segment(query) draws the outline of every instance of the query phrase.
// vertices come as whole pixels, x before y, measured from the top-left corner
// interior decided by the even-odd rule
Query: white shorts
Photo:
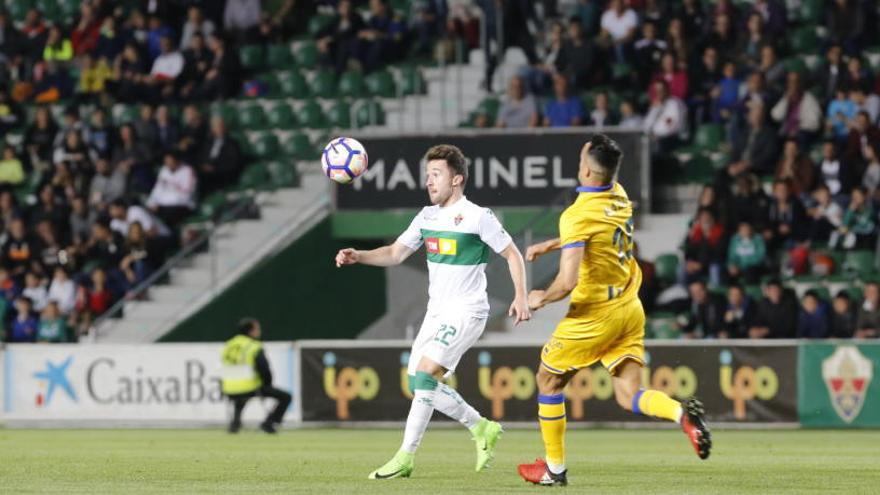
[[[425,357],[449,370],[449,375],[456,367],[464,353],[477,342],[485,329],[487,318],[461,312],[427,314],[413,344],[408,365],[408,374],[414,375],[421,358]]]

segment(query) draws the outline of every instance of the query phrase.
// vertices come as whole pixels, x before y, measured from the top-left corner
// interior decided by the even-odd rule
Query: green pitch
[[[548,488],[527,486],[516,474],[515,464],[532,460],[542,452],[537,431],[508,431],[500,441],[495,463],[487,472],[475,473],[473,444],[464,430],[429,430],[418,453],[413,478],[387,481],[367,481],[368,473],[386,461],[397,449],[402,433],[394,430],[334,430],[282,431],[276,438],[248,431],[233,437],[221,431],[148,431],[142,430],[96,431],[0,430],[0,492],[9,493],[200,493],[347,493],[370,494],[544,493]],[[696,493],[767,494],[790,493],[877,493],[877,459],[880,431],[714,431],[715,448],[709,461],[699,461],[682,434],[676,431],[598,431],[580,430],[568,432],[570,487],[551,491],[562,493]]]

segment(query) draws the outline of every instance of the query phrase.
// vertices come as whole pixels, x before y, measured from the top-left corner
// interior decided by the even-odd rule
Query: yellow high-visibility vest
[[[228,395],[243,394],[255,391],[263,384],[255,368],[255,359],[262,346],[261,342],[245,335],[237,335],[226,342],[222,355],[223,368],[222,379],[222,392]]]

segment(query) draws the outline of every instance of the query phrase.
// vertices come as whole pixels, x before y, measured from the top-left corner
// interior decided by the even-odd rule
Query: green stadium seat
[[[222,210],[226,203],[226,194],[223,192],[218,191],[218,192],[213,193],[202,200],[199,206],[199,216],[206,220],[214,219]]]
[[[386,70],[371,73],[366,79],[367,90],[370,96],[385,98],[393,98],[397,96],[395,81],[391,73]]]
[[[288,157],[305,160],[316,160],[318,157],[306,134],[297,133],[288,137],[283,144],[283,154]]]
[[[266,55],[266,62],[269,68],[276,70],[288,68],[295,66],[295,61],[288,44],[284,43],[268,45]]]
[[[265,129],[267,125],[267,121],[265,112],[260,104],[251,104],[240,108],[238,116],[240,126],[245,130],[258,130]]]
[[[73,18],[78,16],[81,2],[81,0],[59,0],[60,11],[61,9],[60,15],[64,18]]]
[[[791,14],[797,14],[791,18],[807,25],[815,25],[820,21],[824,10],[823,0],[804,0],[800,2],[799,7],[789,12]]]
[[[824,286],[819,285],[808,288],[808,290],[815,292],[819,297],[822,301],[831,302],[832,296],[828,288]]]
[[[714,178],[716,171],[712,162],[709,157],[701,153],[692,156],[692,158],[686,162],[680,171],[677,178],[679,182],[684,184],[703,183],[709,182]]]
[[[315,73],[310,82],[310,91],[312,95],[321,98],[331,99],[337,97],[337,84],[335,75],[331,72],[326,70],[320,70]]]
[[[296,127],[296,119],[290,105],[285,102],[281,102],[271,107],[266,115],[266,119],[268,127],[274,129],[291,129]]]
[[[809,25],[795,30],[789,33],[787,39],[790,48],[793,53],[816,53],[819,48],[820,41],[816,33],[815,26]]]
[[[751,285],[744,287],[744,291],[747,296],[752,298],[756,302],[761,300],[763,297],[763,288],[759,285]]]
[[[680,338],[681,332],[676,323],[675,315],[662,313],[658,313],[648,321],[648,328],[653,338],[662,339],[675,339]]]
[[[314,67],[317,65],[318,57],[318,50],[315,42],[311,40],[307,40],[297,43],[294,53],[295,61],[298,67],[309,69]]]
[[[34,6],[33,2],[29,0],[7,0],[5,3],[7,14],[16,22],[23,22],[25,19],[27,11]]]
[[[666,253],[658,256],[654,263],[656,271],[656,278],[666,285],[671,285],[675,283],[678,275],[679,259],[678,255],[673,253]]]
[[[237,129],[239,125],[239,112],[236,106],[230,103],[217,103],[210,106],[210,115],[212,116],[216,115],[221,117],[229,129]]]
[[[421,71],[416,67],[407,66],[401,70],[401,92],[405,95],[422,95],[427,94],[427,83]]]
[[[54,23],[62,19],[62,12],[58,0],[38,0],[36,3],[36,8],[41,11],[46,21]]]
[[[241,175],[238,186],[238,190],[269,190],[273,189],[272,178],[265,163],[255,163],[244,170]]]
[[[719,124],[702,124],[697,129],[694,144],[696,147],[702,150],[717,150],[724,136],[724,132],[723,127]]]
[[[498,112],[500,108],[501,104],[499,100],[495,98],[486,98],[478,105],[477,112],[488,116],[490,122],[495,122]]]
[[[296,167],[294,162],[290,161],[271,161],[266,164],[267,169],[275,186],[282,188],[295,187],[299,185],[299,178]]]
[[[263,160],[275,158],[280,152],[280,145],[278,137],[274,133],[268,132],[260,134],[257,138],[252,141],[253,153],[257,158]]]
[[[309,86],[304,76],[298,71],[285,71],[276,74],[280,94],[286,97],[298,99],[305,99],[311,96]]]
[[[314,38],[319,34],[333,22],[335,16],[323,14],[318,14],[310,17],[307,28],[310,37]]]
[[[385,113],[380,103],[376,101],[366,100],[360,104],[356,110],[356,122],[358,127],[365,127],[369,125],[378,125],[380,126],[385,124]]]
[[[845,273],[858,275],[861,278],[872,277],[877,271],[875,265],[875,253],[872,251],[851,251],[846,253],[843,265],[843,270]]]
[[[864,296],[863,289],[860,287],[855,285],[851,285],[844,290],[849,294],[851,300],[853,301],[854,305],[858,305],[862,300]]]
[[[633,74],[633,69],[631,65],[627,63],[623,62],[624,63],[614,63],[611,68],[612,79],[616,81],[617,80],[625,79]]]
[[[118,125],[135,122],[139,117],[140,108],[136,105],[117,104],[113,110],[113,122]]]
[[[309,100],[302,105],[297,113],[298,121],[300,126],[312,129],[327,129],[328,123],[322,107],[319,103],[313,100]]]
[[[347,71],[339,77],[338,92],[339,96],[345,97],[356,98],[364,96],[365,90],[365,83],[363,74],[358,71]]]
[[[343,129],[347,129],[352,127],[351,110],[351,106],[350,102],[344,100],[340,100],[333,104],[327,113],[328,120],[331,127]]]
[[[796,72],[802,75],[807,74],[809,71],[806,61],[800,57],[792,57],[783,61],[784,66],[787,72]]]
[[[264,55],[262,47],[258,45],[246,45],[239,48],[239,55],[242,67],[247,70],[255,70],[261,68],[264,64]]]

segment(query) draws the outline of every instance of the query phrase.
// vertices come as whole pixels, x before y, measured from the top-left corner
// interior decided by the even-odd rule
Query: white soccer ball
[[[321,158],[322,168],[327,177],[340,184],[348,184],[365,172],[368,166],[368,157],[364,146],[356,140],[348,137],[337,137],[330,141],[323,149]]]

